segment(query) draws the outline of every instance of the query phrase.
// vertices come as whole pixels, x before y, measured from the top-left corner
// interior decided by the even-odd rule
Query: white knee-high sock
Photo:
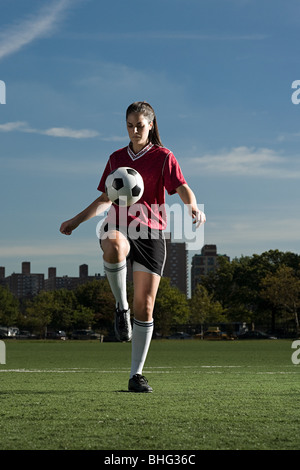
[[[131,367],[130,378],[137,374],[142,374],[144,364],[147,356],[151,341],[153,332],[154,324],[153,320],[144,322],[135,319],[133,320],[132,345],[132,350]]]
[[[129,307],[127,300],[127,291],[126,286],[127,268],[126,259],[118,263],[109,263],[104,260],[104,267],[106,275],[110,285],[111,289],[116,301],[116,307],[120,310],[127,310]]]

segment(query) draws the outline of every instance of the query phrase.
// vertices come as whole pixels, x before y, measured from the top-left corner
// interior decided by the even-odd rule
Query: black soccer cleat
[[[135,374],[132,378],[129,379],[128,388],[129,392],[144,393],[150,393],[154,390],[149,385],[147,379],[143,376],[139,374]]]
[[[115,312],[115,321],[114,325],[115,333],[117,339],[122,342],[127,342],[131,341],[132,335],[132,328],[130,318],[130,309],[126,310],[120,310],[117,308]]]

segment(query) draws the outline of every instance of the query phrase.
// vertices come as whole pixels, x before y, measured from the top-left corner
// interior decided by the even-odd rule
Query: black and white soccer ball
[[[143,179],[139,172],[132,168],[128,167],[120,167],[110,173],[107,177],[105,184],[105,191],[107,195],[111,202],[119,206],[130,206],[135,203],[139,201],[143,194],[144,190],[144,184]]]

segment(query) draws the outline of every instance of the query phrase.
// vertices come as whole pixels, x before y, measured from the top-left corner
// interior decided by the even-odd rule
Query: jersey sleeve
[[[97,188],[99,191],[104,192],[105,192],[105,182],[107,177],[111,172],[112,171],[111,167],[111,163],[110,159],[109,159],[106,165],[105,169],[103,173],[99,184]]]
[[[176,189],[183,184],[186,184],[186,181],[181,170],[180,166],[177,161],[173,153],[171,151],[167,156],[164,164],[163,173],[164,184],[167,191],[169,195],[176,193]]]

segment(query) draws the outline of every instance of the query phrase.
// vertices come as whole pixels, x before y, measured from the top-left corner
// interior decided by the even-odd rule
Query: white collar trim
[[[136,155],[130,147],[130,144],[128,145],[127,150],[128,154],[131,158],[132,160],[136,160],[140,158],[146,154],[154,145],[151,143],[150,143],[140,151]]]

